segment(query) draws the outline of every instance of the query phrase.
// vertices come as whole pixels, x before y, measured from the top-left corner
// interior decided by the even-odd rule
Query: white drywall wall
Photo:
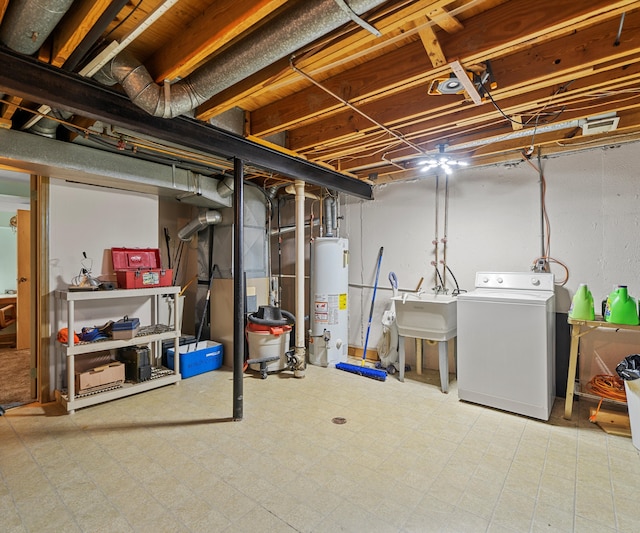
[[[157,197],[145,194],[71,183],[51,178],[50,192],[49,273],[51,290],[65,290],[82,268],[83,252],[88,256],[92,275],[103,280],[114,280],[111,257],[111,247],[148,248],[158,248],[158,229],[159,221]],[[75,331],[79,332],[82,327],[100,325],[109,320],[116,320],[126,315],[139,318],[143,325],[150,324],[151,310],[148,298],[135,298],[125,300],[106,300],[76,304]],[[50,296],[52,313],[51,320],[54,340],[59,326],[55,314],[56,305],[61,316],[66,321],[66,307],[55,301],[52,292]],[[55,358],[58,352],[51,350],[51,383],[55,386]]]
[[[640,280],[638,262],[640,258],[640,181],[637,170],[640,159],[639,142],[550,158],[541,160],[546,182],[546,204],[551,230],[550,256],[565,264],[570,272],[566,285],[557,289],[556,311],[567,313],[572,297],[579,283],[587,283],[594,296],[597,311],[601,299],[617,284],[628,284],[631,296],[640,297]],[[380,246],[385,247],[369,342],[370,347],[376,347],[382,333],[381,316],[389,304],[391,295],[388,273],[393,270],[398,277],[400,288],[415,289],[420,278],[425,277],[423,286],[428,292],[434,285],[434,270],[430,263],[435,259],[435,178],[427,175],[424,179],[375,187],[373,201],[347,199],[343,211],[345,218],[341,227],[341,235],[350,241],[350,285],[349,344],[363,347],[373,290],[359,285],[373,285],[377,252]],[[524,161],[516,165],[457,170],[449,179],[449,196],[446,259],[462,289],[473,290],[475,272],[480,271],[527,271],[541,252],[540,180],[537,171]],[[438,239],[444,238],[444,175],[439,178]],[[551,264],[557,280],[565,279],[564,268]],[[452,279],[447,277],[447,287],[454,288]],[[439,243],[439,260],[444,251]]]

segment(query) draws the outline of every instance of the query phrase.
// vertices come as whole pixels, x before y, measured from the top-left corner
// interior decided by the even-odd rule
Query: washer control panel
[[[554,291],[554,274],[550,273],[538,273],[532,272],[477,272],[475,284],[476,288],[506,289],[515,290],[525,290]]]

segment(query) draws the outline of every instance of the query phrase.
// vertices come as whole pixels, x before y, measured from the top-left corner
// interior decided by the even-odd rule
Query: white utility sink
[[[439,341],[446,341],[456,336],[457,332],[457,301],[456,297],[444,294],[406,294],[391,298],[395,303],[396,319],[399,335],[409,337]]]
[[[410,337],[438,341],[439,367],[442,392],[448,393],[449,377],[448,345],[450,340],[455,338],[457,334],[457,298],[452,296],[443,294],[414,294],[406,293],[392,298],[395,304],[396,322],[400,338],[399,347],[399,363],[400,367],[399,380],[404,382],[405,358],[405,349],[403,337]],[[420,355],[416,352],[416,362]],[[417,342],[416,351],[418,353],[418,340]],[[419,374],[421,367],[417,367]]]

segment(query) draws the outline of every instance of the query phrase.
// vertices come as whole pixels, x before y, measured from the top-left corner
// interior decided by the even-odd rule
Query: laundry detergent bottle
[[[628,295],[627,285],[619,285],[609,296],[608,303],[608,309],[605,315],[605,320],[609,322],[617,324],[636,325],[640,324],[636,299]]]
[[[586,284],[580,284],[573,298],[569,313],[569,317],[573,319],[584,320],[595,320],[594,302],[593,297]]]

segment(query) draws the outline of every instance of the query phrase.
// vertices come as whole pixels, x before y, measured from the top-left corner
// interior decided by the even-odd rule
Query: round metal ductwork
[[[204,212],[190,222],[179,231],[178,234],[179,239],[183,241],[189,241],[193,235],[210,225],[219,224],[222,220],[222,216],[220,212],[213,210]]]
[[[0,41],[9,48],[17,52],[29,55],[36,53],[72,4],[74,0],[21,0],[10,2],[0,30]]]

